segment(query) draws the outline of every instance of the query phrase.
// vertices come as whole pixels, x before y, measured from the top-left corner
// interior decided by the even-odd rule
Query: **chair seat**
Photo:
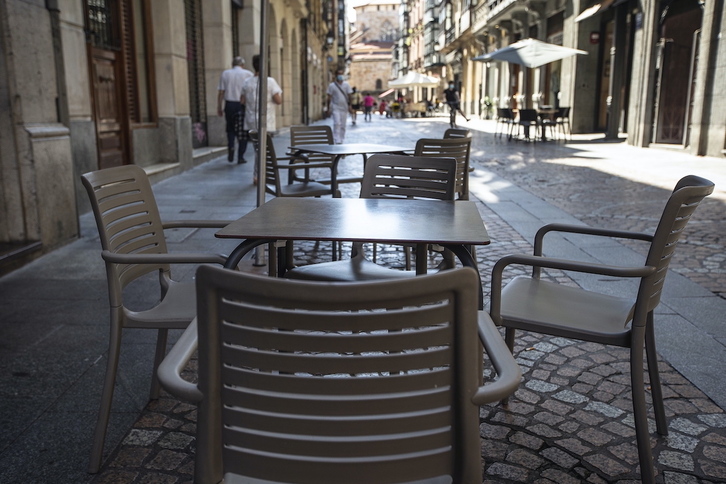
[[[140,327],[148,327],[172,329],[182,329],[187,327],[189,323],[196,315],[196,291],[194,282],[176,282],[172,281],[164,298],[159,304],[148,310],[142,311],[132,311],[125,309],[127,320],[124,326],[129,328]]]
[[[289,185],[281,185],[282,196],[295,197],[314,197],[328,195],[332,192],[330,187],[317,182],[307,182],[297,183]]]
[[[361,257],[355,257],[348,260],[306,265],[294,268],[286,273],[286,277],[291,279],[339,282],[349,282],[402,279],[416,276],[415,271],[396,270],[381,266]]]
[[[632,318],[635,300],[610,296],[519,275],[502,290],[502,317],[506,322],[507,327],[534,331],[558,336],[582,339],[583,334],[591,335],[587,340],[620,346],[629,346],[630,330],[628,323]]]

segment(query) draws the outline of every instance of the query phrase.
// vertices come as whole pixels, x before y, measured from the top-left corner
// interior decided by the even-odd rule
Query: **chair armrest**
[[[290,161],[292,165],[296,162],[309,163],[309,159],[308,154],[299,152],[295,152],[291,153],[288,153],[288,156],[284,156],[282,157],[278,156],[276,161]]]
[[[182,253],[164,254],[148,253],[124,254],[103,250],[101,255],[104,260],[108,262],[127,264],[191,264],[214,263],[223,264],[228,260],[226,256],[220,254],[192,253]]]
[[[232,220],[176,220],[172,221],[166,221],[162,223],[163,229],[180,228],[223,228],[230,224]]]
[[[546,268],[617,277],[642,278],[650,276],[656,272],[656,267],[652,266],[625,267],[597,264],[538,256],[520,255],[510,255],[502,258],[495,264],[492,270],[490,301],[490,314],[496,325],[501,324],[501,305],[502,275],[505,268],[510,265],[524,265],[539,268]]]
[[[315,168],[322,168],[331,169],[332,165],[329,163],[307,162],[303,164],[301,163],[279,164],[277,165],[279,169],[290,169],[295,170]],[[278,157],[278,162],[280,159]]]
[[[481,310],[478,314],[478,329],[479,337],[491,362],[498,376],[496,380],[479,388],[472,398],[472,402],[477,405],[498,401],[507,397],[516,391],[519,386],[522,377],[520,369],[489,315]]]
[[[546,225],[540,228],[537,232],[534,239],[534,255],[538,256],[542,255],[543,245],[543,240],[545,235],[550,232],[562,232],[589,235],[639,240],[651,242],[654,237],[650,234],[640,233],[627,231],[598,228],[580,225],[559,224],[555,223]]]
[[[561,259],[532,255],[510,255],[501,258],[495,265],[492,271],[492,282],[496,275],[501,276],[503,269],[507,266],[516,264],[529,266],[603,275],[617,277],[646,277],[654,273],[656,269],[654,266],[640,266],[634,267],[616,266]]]
[[[192,403],[199,403],[203,396],[197,385],[187,381],[181,377],[181,373],[188,363],[198,346],[197,322],[195,317],[163,360],[157,370],[157,375],[160,383],[164,389],[176,397]]]

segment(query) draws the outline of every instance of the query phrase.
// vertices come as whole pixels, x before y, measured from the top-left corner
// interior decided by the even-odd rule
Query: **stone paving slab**
[[[524,373],[523,384],[506,406],[499,404],[483,405],[480,415],[481,450],[484,462],[482,482],[503,483],[623,483],[640,481],[629,381],[628,350],[526,333],[519,333],[514,354]],[[664,188],[647,188],[643,191],[643,185],[592,170],[571,174],[554,162],[536,163],[534,153],[513,163],[488,156],[482,146],[500,145],[477,134],[474,139],[476,172],[471,176],[495,179],[492,173],[529,191],[532,205],[542,205],[542,199],[570,215],[572,220],[630,230],[652,230],[667,193]],[[659,439],[651,420],[653,451],[660,483],[726,483],[726,413],[664,360],[659,361],[670,435]],[[195,408],[168,396],[150,404],[93,483],[138,482],[190,483],[193,471]],[[686,245],[694,250],[681,250],[675,264],[679,272],[712,292],[722,294],[721,275],[723,264],[712,264],[722,247],[715,233],[724,226],[723,203],[715,200],[697,212],[696,229],[687,234]],[[491,210],[484,192],[479,207],[493,243],[477,251],[485,292],[489,293],[488,274],[494,262],[507,253],[531,253],[531,241],[520,234],[539,224],[541,214],[533,217],[521,212],[521,206]],[[330,259],[329,244],[298,243],[295,252],[296,263],[312,263]],[[380,248],[378,262],[390,266],[401,267],[400,253],[394,248]],[[552,270],[546,276],[567,284],[577,284],[566,275]],[[344,196],[356,196],[354,185],[343,185]],[[709,269],[704,271],[703,251],[709,252]],[[562,216],[560,211],[551,210],[552,217]],[[341,170],[354,170],[349,162]],[[188,374],[194,376],[194,360]]]

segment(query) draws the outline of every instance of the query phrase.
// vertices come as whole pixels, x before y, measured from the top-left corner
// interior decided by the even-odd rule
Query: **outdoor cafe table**
[[[228,225],[216,233],[216,237],[243,240],[229,256],[224,267],[235,268],[243,256],[256,246],[277,241],[334,241],[369,242],[395,244],[415,244],[417,248],[416,267],[419,274],[426,272],[426,248],[428,244],[438,244],[452,251],[463,265],[477,269],[477,264],[467,247],[473,245],[488,245],[490,240],[482,219],[474,202],[464,201],[414,200],[398,199],[311,198],[279,197],[268,202]],[[280,262],[284,264],[286,257],[280,257]],[[483,299],[480,290],[480,307]]]
[[[369,154],[401,154],[407,152],[411,152],[413,148],[408,148],[392,145],[368,143],[344,143],[340,144],[309,144],[293,146],[288,147],[293,155],[298,155],[308,153],[324,154],[333,156],[333,164],[332,177],[330,181],[333,193],[337,192],[337,187],[339,182],[337,178],[337,171],[339,162],[344,156],[353,155],[363,155],[364,165]],[[363,179],[361,177],[350,178],[345,180],[347,182],[359,182]],[[322,180],[316,180],[322,182]]]
[[[242,239],[241,243],[229,256],[225,264],[225,268],[235,268],[245,254],[257,246],[279,240],[350,241],[402,244],[416,244],[425,257],[416,257],[417,272],[425,272],[426,259],[425,252],[427,244],[435,243],[452,250],[464,266],[471,267],[478,271],[476,263],[466,246],[490,244],[490,239],[474,201],[456,201],[389,199],[310,198],[280,197],[267,202],[214,234],[221,238]],[[158,375],[164,388],[177,397],[192,402],[201,402],[202,396],[196,385],[182,379],[180,375],[197,347],[198,334],[195,318],[159,366]],[[479,309],[483,308],[482,286],[479,282]]]

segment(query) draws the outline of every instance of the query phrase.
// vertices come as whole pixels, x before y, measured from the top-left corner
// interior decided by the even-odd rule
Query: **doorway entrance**
[[[99,169],[108,168],[128,163],[128,142],[125,111],[121,88],[122,81],[121,64],[120,20],[121,14],[119,2],[111,0],[90,0],[85,2],[87,29],[89,36],[89,49],[91,84]]]
[[[659,51],[656,92],[653,139],[655,143],[688,145],[688,128],[690,121],[692,94],[698,55],[698,40],[702,19],[702,12],[696,0],[678,0],[666,4],[660,30]]]

